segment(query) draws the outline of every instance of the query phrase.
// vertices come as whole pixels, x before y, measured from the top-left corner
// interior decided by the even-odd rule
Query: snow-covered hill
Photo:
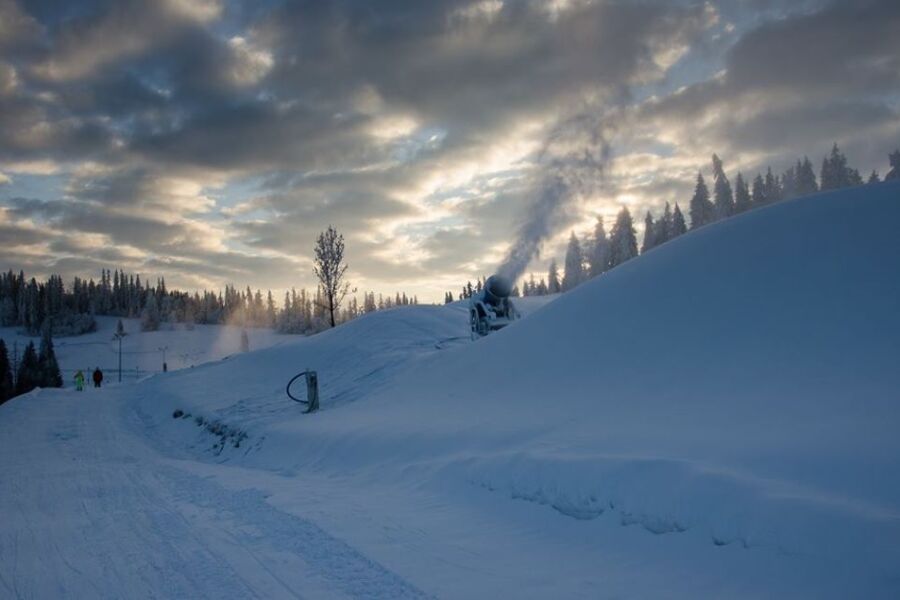
[[[116,451],[141,466],[123,495],[97,504],[128,508],[130,499],[158,485],[155,501],[205,545],[193,577],[170,589],[214,595],[223,577],[237,574],[250,595],[372,596],[433,595],[444,597],[898,597],[900,591],[900,378],[900,244],[893,227],[900,219],[900,184],[878,184],[814,196],[756,210],[683,236],[559,298],[496,335],[470,343],[464,306],[412,307],[372,314],[325,333],[115,389],[84,414],[70,392],[43,391],[0,407],[0,478],[53,470],[40,459],[57,450],[63,414],[78,430],[64,435],[74,457],[92,449],[83,474],[72,475],[75,497],[92,491],[87,473]],[[40,478],[0,495],[0,510],[18,510],[28,525],[0,525],[0,551],[36,560],[40,549],[62,555],[80,572],[97,571],[97,560],[66,549],[109,539],[36,526],[42,515],[80,511],[76,502],[30,506],[28,501],[54,485]],[[192,553],[153,504],[141,501],[139,511],[149,511],[146,527],[128,526],[152,548],[148,561],[166,569],[165,546],[188,562]],[[286,379],[307,367],[319,371],[323,410],[310,416],[283,395]],[[0,559],[0,580],[18,582],[35,572]],[[63,551],[20,542],[41,534],[59,538]],[[88,590],[77,576],[63,567],[53,583]],[[115,596],[117,581],[100,577],[98,588]],[[12,448],[46,429],[11,461]],[[127,580],[127,567],[114,561],[110,571]],[[136,584],[166,595],[150,578]],[[336,566],[345,557],[348,573]]]

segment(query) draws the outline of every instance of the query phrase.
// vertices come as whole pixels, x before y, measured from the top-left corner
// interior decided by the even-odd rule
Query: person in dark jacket
[[[93,373],[93,376],[92,376],[95,388],[100,388],[103,378],[103,374],[101,370],[97,367]]]

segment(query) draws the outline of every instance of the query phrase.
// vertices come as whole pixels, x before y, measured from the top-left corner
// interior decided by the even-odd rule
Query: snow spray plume
[[[572,210],[577,200],[589,194],[598,187],[610,158],[609,145],[606,140],[602,121],[595,115],[582,114],[559,123],[554,129],[538,155],[539,168],[532,185],[535,199],[518,231],[516,240],[496,273],[514,283],[524,272],[531,260],[539,255],[541,244],[558,229],[573,219]]]

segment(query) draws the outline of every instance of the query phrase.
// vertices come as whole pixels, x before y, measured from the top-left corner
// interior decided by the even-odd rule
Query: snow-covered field
[[[122,359],[123,379],[137,379],[155,372],[162,372],[164,355],[169,369],[173,370],[190,367],[229,356],[240,352],[241,331],[247,332],[251,350],[275,346],[297,337],[277,334],[268,329],[242,328],[234,326],[198,325],[189,330],[183,324],[165,325],[158,331],[141,332],[139,319],[122,319],[127,334],[122,343]],[[63,373],[65,386],[72,387],[72,379],[77,369],[87,373],[98,367],[104,371],[107,383],[116,378],[118,371],[118,343],[113,338],[119,318],[96,317],[98,327],[96,332],[79,336],[54,339],[55,351]],[[11,352],[16,342],[20,355],[29,341],[39,347],[40,339],[22,334],[21,328],[0,328],[0,335]]]
[[[209,353],[217,361],[80,396],[70,390],[40,390],[0,406],[0,595],[12,597],[218,597],[685,598],[712,597],[900,598],[900,328],[900,184],[879,184],[810,197],[757,210],[683,236],[557,299],[501,332],[476,342],[468,341],[466,308],[462,305],[409,307],[376,313],[311,338],[275,338],[276,347],[251,338],[252,353]],[[284,383],[306,367],[319,371],[322,411],[309,415],[284,396]]]

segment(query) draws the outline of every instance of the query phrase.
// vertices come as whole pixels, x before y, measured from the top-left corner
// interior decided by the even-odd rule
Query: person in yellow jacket
[[[76,391],[83,391],[85,381],[85,377],[82,371],[78,370],[74,376]]]

